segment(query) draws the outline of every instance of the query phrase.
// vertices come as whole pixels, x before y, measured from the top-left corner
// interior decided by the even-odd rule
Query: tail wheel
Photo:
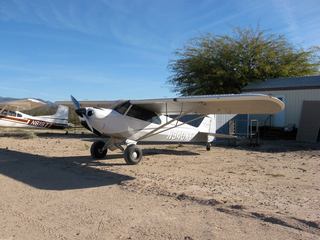
[[[208,143],[206,145],[206,150],[209,151],[211,150],[211,145],[212,144]]]
[[[135,145],[130,145],[125,149],[124,154],[124,158],[127,164],[131,165],[135,165],[139,163],[141,161],[142,157],[142,150]]]
[[[100,159],[105,158],[108,150],[107,148],[105,149],[104,150],[105,144],[105,142],[101,141],[98,141],[94,142],[91,146],[90,153],[91,151],[91,156],[95,159]]]

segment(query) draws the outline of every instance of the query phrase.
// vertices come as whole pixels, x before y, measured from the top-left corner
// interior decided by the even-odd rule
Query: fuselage
[[[142,120],[136,117],[127,116],[127,113],[121,114],[113,109],[95,108],[86,108],[86,112],[87,120],[94,130],[93,132],[99,135],[121,139],[129,139],[135,141],[150,141],[155,142],[159,141],[164,142],[207,142],[207,134],[199,134],[199,128],[190,125],[174,119],[168,116],[162,115],[155,115],[151,118],[147,120]]]

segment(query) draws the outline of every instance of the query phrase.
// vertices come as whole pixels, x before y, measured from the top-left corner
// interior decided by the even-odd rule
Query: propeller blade
[[[85,108],[81,108],[81,106],[79,102],[71,95],[71,99],[75,108],[75,112],[80,116],[78,117],[84,118],[85,121],[87,126],[88,126],[89,130],[91,130],[92,133],[93,131],[93,127],[92,127],[86,114],[86,110]]]
[[[71,99],[75,108],[76,109],[82,108],[81,107],[81,106],[79,102],[71,95]]]
[[[84,116],[85,120],[87,124],[87,125],[91,131],[92,132],[93,132],[93,128],[90,123],[88,118],[85,114]]]

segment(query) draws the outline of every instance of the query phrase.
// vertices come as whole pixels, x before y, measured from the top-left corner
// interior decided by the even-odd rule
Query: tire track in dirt
[[[178,201],[182,201],[202,205],[209,206],[218,211],[232,216],[253,219],[264,222],[277,225],[283,227],[291,228],[297,230],[306,232],[320,237],[320,222],[303,220],[294,217],[271,213],[269,212],[257,212],[246,207],[242,205],[230,205],[224,202],[212,198],[204,199],[206,198],[197,197],[183,193],[171,192],[153,184],[152,183],[151,178],[149,183],[143,183],[137,179],[141,179],[137,176],[136,181],[123,182],[120,184],[120,188],[126,191],[133,192],[139,194],[150,195],[150,194],[172,198],[176,199]],[[146,179],[144,175],[144,179]]]
[[[49,239],[58,239],[65,240],[69,239],[68,237],[60,233],[59,232],[58,230],[54,228],[44,224],[40,221],[28,216],[21,211],[12,209],[12,207],[8,204],[2,202],[0,206],[0,212],[5,210],[5,211],[8,215],[8,213],[13,217],[17,217],[19,221],[16,226],[21,225],[25,227],[30,227],[30,225],[33,225],[32,229],[36,228],[37,230],[38,228],[42,235],[43,233],[42,237],[45,237]]]

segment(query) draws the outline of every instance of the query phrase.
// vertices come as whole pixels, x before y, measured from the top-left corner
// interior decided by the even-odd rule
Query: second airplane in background
[[[0,103],[0,127],[30,128],[44,128],[59,129],[63,129],[69,126],[68,119],[69,109],[67,106],[59,105],[57,110],[55,114],[51,115],[39,116],[32,116],[19,111],[31,110],[46,105],[46,103],[36,99],[19,99]]]

